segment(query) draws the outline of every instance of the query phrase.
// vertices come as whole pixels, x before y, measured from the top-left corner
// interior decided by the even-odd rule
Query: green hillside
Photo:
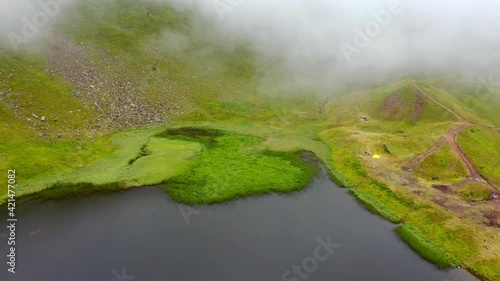
[[[231,40],[216,31],[210,23],[151,1],[133,0],[85,1],[70,7],[38,51],[24,49],[16,52],[0,48],[0,170],[17,169],[18,197],[28,200],[44,200],[111,192],[138,186],[161,184],[173,199],[188,204],[210,204],[274,192],[289,192],[303,188],[314,174],[314,169],[301,161],[300,152],[310,151],[326,164],[333,179],[345,188],[369,210],[401,226],[398,233],[412,248],[426,258],[442,266],[461,265],[485,280],[495,280],[500,274],[498,225],[500,220],[494,210],[496,202],[488,197],[500,188],[500,116],[500,90],[491,85],[480,86],[455,76],[412,77],[396,82],[376,81],[382,87],[317,93],[310,89],[291,86],[289,92],[262,84],[293,84],[284,66],[252,51],[247,42]],[[7,186],[0,186],[0,205],[8,199]],[[472,175],[467,160],[480,175]],[[6,182],[8,176],[4,172],[0,179]]]
[[[481,173],[495,186],[500,186],[500,132],[485,128],[475,126],[462,131],[458,138],[459,143],[464,151],[471,159]]]
[[[411,124],[437,122],[447,122],[456,121],[453,115],[431,101],[425,96],[419,94],[412,80],[407,80],[376,89],[348,94],[334,99],[331,103],[330,110],[332,121],[338,124],[351,124],[353,120],[358,119],[362,116],[366,116],[370,119],[373,119],[404,124]]]

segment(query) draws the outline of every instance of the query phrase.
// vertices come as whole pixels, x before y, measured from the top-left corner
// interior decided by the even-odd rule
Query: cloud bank
[[[64,10],[72,3],[77,0],[0,0],[0,46],[6,48],[18,49],[27,45],[32,45],[38,43],[37,39],[43,38],[51,27],[60,17],[64,15]]]
[[[207,21],[211,28],[229,40],[243,42],[265,60],[277,60],[291,72],[294,82],[318,91],[331,89],[351,81],[380,81],[420,73],[461,73],[471,77],[492,75],[496,77],[500,67],[500,22],[497,17],[500,12],[500,2],[492,0],[467,1],[463,0],[359,0],[355,1],[341,0],[164,0],[136,0],[160,3],[191,14],[194,26],[207,27]],[[43,35],[72,2],[81,0],[0,0],[0,30],[2,46],[14,48]],[[182,36],[164,31],[166,42]],[[173,44],[164,43],[166,49]]]
[[[264,57],[279,58],[305,83],[318,88],[330,88],[337,82],[382,80],[396,76],[401,77],[418,73],[450,73],[459,72],[468,76],[494,74],[500,69],[500,22],[497,17],[500,12],[500,2],[492,0],[466,1],[462,0],[413,0],[364,0],[350,1],[312,0],[156,0],[165,2],[179,10],[186,11],[196,15],[192,18],[207,20],[213,24],[213,28],[230,37],[246,41],[250,47]]]

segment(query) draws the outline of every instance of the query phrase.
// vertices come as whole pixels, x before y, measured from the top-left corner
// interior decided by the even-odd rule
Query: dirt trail
[[[411,161],[402,168],[407,171],[412,171],[425,159],[437,151],[447,142],[452,150],[466,168],[468,172],[468,177],[462,182],[458,184],[462,185],[473,181],[478,182],[489,188],[493,192],[497,192],[498,190],[484,179],[473,164],[460,147],[457,141],[458,134],[465,128],[473,124],[468,122],[461,116],[439,102],[415,83],[413,85],[419,93],[424,95],[456,117],[461,123],[450,130],[426,152],[417,156],[410,160]]]
[[[463,124],[462,128],[452,134],[447,133],[446,137],[450,146],[454,152],[459,158],[462,163],[464,164],[468,171],[469,177],[468,175],[468,180],[476,181],[484,185],[489,188],[493,192],[497,192],[497,189],[483,178],[471,161],[467,157],[458,144],[457,139],[458,133],[464,128],[471,124]]]
[[[417,156],[410,160],[407,164],[403,166],[403,169],[407,171],[412,171],[424,160],[431,155],[436,152],[446,143],[447,139],[446,137],[442,137],[428,150],[424,153]]]
[[[419,86],[414,82],[413,81],[413,86],[415,87],[418,92],[424,95],[437,104],[446,110],[453,115],[461,122],[466,122],[466,120],[461,116],[450,109],[438,101],[436,99],[426,92]]]

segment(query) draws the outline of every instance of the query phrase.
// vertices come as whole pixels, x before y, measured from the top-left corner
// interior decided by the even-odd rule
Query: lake
[[[0,280],[31,281],[194,281],[198,280],[231,281],[270,281],[274,280],[351,281],[469,281],[478,280],[463,269],[440,270],[417,255],[394,234],[394,225],[367,211],[348,194],[347,190],[338,187],[326,176],[326,171],[324,166],[306,190],[287,195],[271,195],[240,200],[226,204],[193,208],[179,205],[173,201],[158,187],[137,188],[126,192],[81,199],[72,199],[25,204],[17,208],[17,274],[7,273],[6,258],[7,244],[4,238],[0,244],[2,266]]]

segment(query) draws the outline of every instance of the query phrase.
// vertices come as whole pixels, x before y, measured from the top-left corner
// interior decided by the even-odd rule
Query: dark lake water
[[[0,273],[0,280],[33,281],[196,281],[278,281],[282,280],[355,281],[469,281],[478,279],[460,268],[442,272],[412,252],[393,232],[394,225],[366,211],[343,189],[339,188],[327,178],[324,169],[306,190],[290,195],[272,195],[242,200],[227,204],[191,209],[179,206],[157,187],[138,188],[127,192],[89,198],[29,204],[18,207],[17,256],[16,275],[7,273],[6,256],[7,246],[4,238],[0,244],[2,267]],[[29,236],[35,228],[42,229],[35,236]]]

